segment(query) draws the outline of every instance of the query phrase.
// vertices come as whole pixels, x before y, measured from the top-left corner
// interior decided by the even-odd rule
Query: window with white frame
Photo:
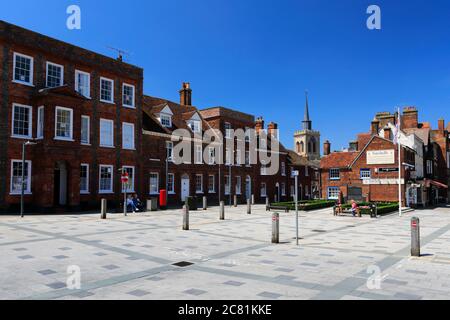
[[[175,192],[175,178],[174,174],[170,173],[168,175],[168,188],[167,192],[170,194],[174,194]]]
[[[21,194],[22,190],[22,184],[23,186],[24,192],[28,194],[31,193],[31,161],[25,161],[23,176],[24,176],[22,181],[22,160],[11,160],[11,183],[10,190],[11,194]],[[23,185],[22,183],[23,180]]]
[[[340,170],[341,169],[333,168],[329,170],[329,179],[332,180],[340,180]]]
[[[123,89],[122,87],[123,92],[122,97],[123,95],[123,106],[133,108],[135,107],[135,86],[123,83]]]
[[[165,114],[160,114],[160,121],[162,126],[164,127],[171,128],[172,126],[172,119],[171,115]]]
[[[226,139],[230,139],[232,135],[232,127],[230,123],[225,123],[224,128],[225,126],[225,137]]]
[[[64,69],[65,68],[61,65],[49,62],[47,62],[46,79],[46,86],[47,88],[51,88],[58,87],[63,85]]]
[[[168,161],[173,161],[173,142],[166,142],[166,149],[167,157]]]
[[[361,169],[360,172],[360,177],[362,180],[367,179],[371,179],[371,169]]]
[[[340,191],[339,187],[328,187],[328,199],[335,200],[339,199]]]
[[[110,103],[114,103],[114,82],[113,80],[101,77],[100,80],[100,100],[103,102]]]
[[[73,140],[73,110],[68,108],[56,107],[55,116],[55,138],[62,140]]]
[[[90,98],[90,75],[89,73],[78,70],[76,70],[75,73],[75,90],[80,94],[87,98]]]
[[[237,149],[236,152],[236,164],[237,166],[241,166],[242,164],[241,153],[241,149]]]
[[[241,191],[242,187],[241,188],[242,184],[242,181],[240,176],[237,176],[236,179],[236,193],[237,195],[241,195]]]
[[[32,107],[24,105],[17,104],[13,104],[12,127],[12,136],[18,138],[32,138]]]
[[[209,147],[209,165],[211,165],[215,164],[215,148],[213,147]]]
[[[42,106],[38,108],[37,119],[37,139],[43,139],[44,137],[44,106]]]
[[[195,158],[196,156],[195,162],[198,164],[202,164],[203,162],[203,149],[202,145],[196,145],[196,149]]]
[[[281,165],[281,172],[282,176],[286,176],[286,166],[285,162],[282,162]]]
[[[266,197],[267,195],[267,187],[266,183],[261,183],[261,189],[260,194],[261,192],[261,197]]]
[[[196,193],[203,193],[203,175],[199,174],[197,174],[196,177]]]
[[[230,194],[231,190],[231,180],[229,175],[225,175],[225,194],[228,195]]]
[[[100,120],[100,146],[105,147],[113,147],[114,145],[114,124],[113,120],[101,119]]]
[[[17,53],[14,53],[14,73],[13,78],[14,82],[17,82],[23,84],[29,85],[33,85],[34,59],[32,57]]]
[[[261,164],[261,175],[263,176],[267,175],[267,166],[265,164]]]
[[[135,148],[135,133],[134,124],[130,123],[125,123],[125,121],[122,125],[122,135],[123,149],[134,150]]]
[[[81,144],[89,145],[90,141],[90,117],[88,116],[82,116],[81,121]]]
[[[122,174],[125,173],[129,174],[128,175],[128,183],[122,183],[122,193],[126,192],[130,193],[134,192],[135,185],[134,180],[135,182],[135,168],[132,166],[123,166],[122,170]]]
[[[295,187],[296,186],[292,185],[290,187],[290,194],[293,198],[295,195]]]
[[[190,129],[195,133],[201,133],[201,122],[197,120],[190,120],[188,123]]]
[[[149,191],[150,189],[150,194],[159,194],[159,173],[150,173],[150,186]]]
[[[208,180],[208,192],[211,193],[215,193],[215,175],[209,175]]]
[[[226,165],[231,165],[231,150],[228,148],[226,148],[225,157],[226,157],[225,162]]]
[[[100,165],[99,168],[99,193],[112,193],[113,191],[113,168],[115,168],[111,165]]]
[[[287,184],[283,183],[281,185],[281,190],[282,196],[286,196],[286,185]]]
[[[81,194],[85,194],[89,193],[89,165],[87,164],[81,164],[80,171],[80,192]]]

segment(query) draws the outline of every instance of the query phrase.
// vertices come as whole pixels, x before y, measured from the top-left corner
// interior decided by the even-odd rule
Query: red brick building
[[[101,197],[112,201],[121,197],[120,169],[126,166],[132,177],[130,190],[139,192],[141,163],[140,159],[142,103],[143,69],[47,37],[0,21],[0,58],[2,69],[0,99],[0,208],[4,210],[18,208],[21,193],[22,157],[22,144],[33,139],[37,144],[26,146],[25,183],[25,202],[29,210],[69,209],[76,210],[98,204]]]
[[[398,145],[394,143],[398,114],[384,113],[378,113],[372,122],[370,132],[359,134],[357,140],[350,143],[348,150],[331,153],[331,145],[327,140],[324,145],[324,157],[321,162],[321,174],[322,194],[329,199],[338,199],[340,191],[346,200],[359,200],[384,202],[397,201],[399,196],[398,187],[399,168],[398,157]],[[399,140],[401,144],[401,173],[403,205],[424,205],[433,204],[439,201],[448,202],[448,189],[449,147],[448,132],[444,127],[444,122],[440,119],[438,130],[431,130],[429,123],[419,123],[417,108],[406,107],[401,116],[401,128]]]
[[[316,169],[281,145],[279,150],[273,150],[271,143],[278,135],[278,125],[272,122],[265,129],[264,120],[242,112],[222,107],[216,107],[200,110],[192,105],[192,90],[187,82],[180,91],[180,103],[143,95],[143,69],[123,62],[121,58],[112,59],[13,25],[0,20],[0,60],[2,67],[0,99],[0,211],[18,211],[22,189],[22,172],[24,176],[24,198],[27,211],[59,212],[81,210],[98,207],[102,198],[106,198],[110,205],[119,209],[122,204],[124,191],[138,194],[142,200],[159,196],[161,190],[168,190],[169,205],[180,205],[186,196],[207,196],[211,203],[218,204],[218,199],[228,201],[236,195],[239,204],[254,196],[256,202],[264,203],[267,197],[272,201],[292,200],[293,179],[289,176],[292,169],[300,170],[301,199],[317,197],[318,178]],[[182,141],[193,141],[190,158],[180,165],[166,160],[167,155],[173,155],[180,141],[172,141],[176,129],[183,129],[190,134]],[[278,154],[278,171],[269,175],[257,156],[258,149],[269,149],[268,155]],[[255,151],[249,148],[249,138],[227,137],[228,129],[254,129],[260,137]],[[207,143],[197,138],[212,129],[221,131],[224,138],[224,145]],[[130,182],[123,187],[120,179],[123,170],[129,174]],[[25,146],[25,165],[22,166],[22,146],[29,141],[33,143]],[[225,160],[221,166],[208,160],[221,158]],[[206,163],[196,160],[201,153]],[[227,150],[227,141],[232,141],[231,150]]]
[[[143,137],[144,181],[150,181],[142,190],[151,197],[158,197],[160,190],[168,190],[169,205],[180,205],[187,196],[207,197],[209,202],[217,204],[219,200],[234,204],[234,195],[239,203],[244,203],[253,196],[256,202],[264,203],[267,196],[271,202],[292,200],[293,180],[290,176],[290,170],[297,168],[306,173],[301,178],[304,197],[312,197],[309,187],[314,184],[310,180],[318,178],[313,168],[308,167],[296,157],[294,162],[288,151],[281,144],[278,151],[271,150],[271,142],[278,134],[278,125],[270,122],[266,130],[263,118],[255,120],[254,116],[224,107],[214,107],[200,110],[192,105],[192,90],[189,83],[184,83],[180,93],[180,104],[163,99],[146,96],[144,100]],[[172,154],[178,143],[172,139],[177,129],[185,129],[189,134],[188,140],[192,142],[190,149],[191,156],[182,164],[175,164],[171,160],[166,162],[167,154]],[[279,170],[274,174],[268,174],[268,169],[261,164],[257,151],[268,147],[270,154],[277,152]],[[196,134],[200,135],[200,139],[209,130],[216,130],[222,133],[223,143],[213,146],[201,139],[195,144]],[[261,137],[258,141],[258,149],[255,154],[250,147],[250,138],[245,135],[248,129],[255,129],[256,135]],[[240,129],[244,135],[242,137],[234,136],[233,132]],[[251,158],[256,156],[256,162]],[[171,151],[167,151],[168,144]]]

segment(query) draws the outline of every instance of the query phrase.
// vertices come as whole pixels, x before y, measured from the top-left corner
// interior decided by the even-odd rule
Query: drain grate
[[[183,262],[174,263],[173,266],[181,267],[182,268],[190,266],[194,264],[194,263],[189,262],[185,261],[181,261]]]

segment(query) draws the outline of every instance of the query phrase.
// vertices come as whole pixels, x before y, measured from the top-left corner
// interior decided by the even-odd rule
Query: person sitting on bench
[[[353,217],[356,217],[357,214],[359,217],[359,208],[357,203],[353,200],[351,202],[351,210]]]

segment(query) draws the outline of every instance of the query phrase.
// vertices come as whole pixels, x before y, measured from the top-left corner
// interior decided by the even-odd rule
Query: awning
[[[435,186],[439,188],[448,189],[448,186],[440,182],[432,180],[426,180],[426,187],[430,187],[431,185]]]

